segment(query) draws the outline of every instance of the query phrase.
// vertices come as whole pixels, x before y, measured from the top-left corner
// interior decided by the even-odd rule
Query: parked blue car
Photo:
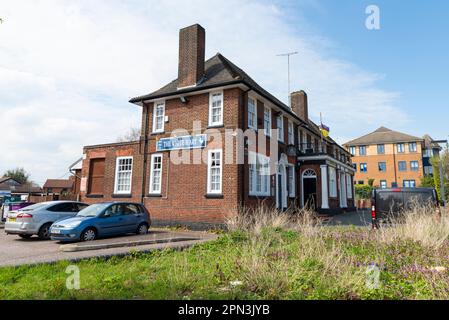
[[[143,205],[135,203],[121,202],[110,202],[91,205],[80,211],[75,217],[57,221],[50,227],[50,235],[52,240],[63,241],[91,241],[101,237],[105,237],[131,233],[146,234],[151,224],[149,213]]]

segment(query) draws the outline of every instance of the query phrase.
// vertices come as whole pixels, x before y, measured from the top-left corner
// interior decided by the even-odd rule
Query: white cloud
[[[219,51],[249,73],[259,83],[282,100],[286,101],[286,61],[275,54],[293,50],[300,52],[292,61],[292,89],[304,89],[308,92],[310,113],[314,120],[319,119],[319,112],[323,113],[326,124],[330,125],[333,135],[341,140],[352,135],[353,125],[371,127],[378,123],[389,124],[407,120],[407,116],[394,105],[399,94],[380,89],[378,83],[382,75],[372,74],[350,63],[328,57],[326,51],[331,41],[315,36],[311,37],[305,21],[298,19],[294,31],[285,21],[284,17],[292,14],[281,7],[265,1],[139,1],[10,1],[1,1],[0,14],[5,20],[0,26],[0,131],[1,135],[0,172],[21,165],[31,172],[34,179],[42,183],[47,178],[57,178],[65,173],[68,165],[81,155],[83,145],[111,142],[124,133],[130,126],[139,124],[139,107],[126,103],[130,97],[150,92],[164,85],[177,76],[178,31],[181,27],[198,22],[207,29],[207,57]]]

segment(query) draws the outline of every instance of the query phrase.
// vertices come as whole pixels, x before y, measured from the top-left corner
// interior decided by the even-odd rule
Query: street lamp
[[[441,157],[440,156],[439,166],[440,182],[440,186],[442,202],[444,207],[446,206],[445,191],[444,179],[443,168]],[[449,142],[446,140],[438,140],[436,141],[432,141],[439,144],[446,144]]]

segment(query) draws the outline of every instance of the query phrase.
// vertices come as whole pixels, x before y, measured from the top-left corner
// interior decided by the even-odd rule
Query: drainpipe
[[[142,176],[141,197],[141,202],[143,206],[144,204],[145,195],[146,187],[146,183],[147,163],[148,155],[147,151],[148,147],[148,137],[149,115],[149,106],[143,102],[142,101],[144,108],[145,119],[144,124],[144,144],[143,157]],[[142,137],[140,137],[139,146],[140,150],[141,149]]]
[[[398,188],[399,186],[399,184],[397,180],[397,175],[396,158],[396,152],[397,144],[396,146],[393,142],[393,154],[394,168],[395,182]]]

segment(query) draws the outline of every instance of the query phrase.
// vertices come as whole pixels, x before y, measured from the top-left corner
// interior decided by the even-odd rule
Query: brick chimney
[[[205,29],[198,24],[196,24],[191,26],[181,29],[179,33],[179,55],[178,78],[178,88],[193,86],[197,84],[201,80],[204,75],[205,51]]]
[[[307,94],[302,90],[291,93],[291,106],[292,110],[298,117],[306,122],[308,122],[308,105]]]

